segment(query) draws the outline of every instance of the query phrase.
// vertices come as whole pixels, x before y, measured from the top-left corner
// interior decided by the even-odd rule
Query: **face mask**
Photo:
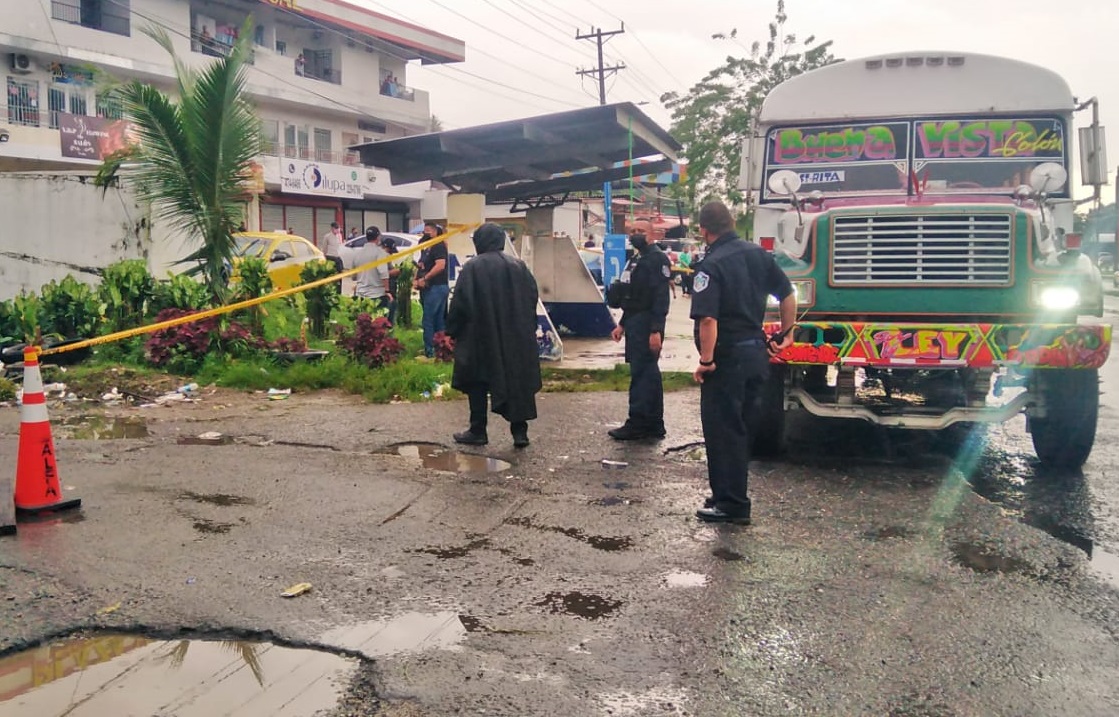
[[[647,239],[643,239],[636,237],[631,237],[630,242],[635,250],[640,251],[644,249],[647,245]]]

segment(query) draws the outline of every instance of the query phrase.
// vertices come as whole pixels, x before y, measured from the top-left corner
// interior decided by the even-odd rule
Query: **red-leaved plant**
[[[271,343],[270,348],[275,351],[290,353],[301,353],[307,351],[308,348],[306,342],[298,338],[284,337],[280,337]]]
[[[444,332],[440,331],[435,333],[433,337],[434,357],[437,361],[450,362],[454,361],[454,350],[455,342],[451,337]]]
[[[355,321],[354,329],[352,333],[341,326],[336,327],[339,345],[357,362],[373,368],[397,361],[405,350],[404,345],[390,334],[391,325],[385,317],[372,318],[368,313],[358,315]]]
[[[264,348],[266,343],[238,322],[232,322],[222,331],[218,317],[210,317],[153,332],[145,344],[145,353],[150,363],[157,367],[188,374],[198,369],[206,355],[214,350],[232,356],[242,356]],[[186,316],[197,312],[174,308],[161,310],[155,320],[159,322]]]

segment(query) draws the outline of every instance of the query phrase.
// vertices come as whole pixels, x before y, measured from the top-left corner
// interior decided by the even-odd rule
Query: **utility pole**
[[[605,78],[627,67],[623,64],[616,65],[609,67],[604,66],[603,46],[611,37],[625,32],[623,22],[619,30],[605,32],[600,29],[594,29],[586,34],[576,33],[576,40],[595,39],[597,46],[597,53],[598,61],[597,68],[579,70],[575,73],[582,76],[592,75],[596,76],[599,86],[599,97],[600,105],[606,105],[606,99]]]
[[[595,39],[597,47],[597,68],[589,70],[583,69],[577,70],[576,74],[582,76],[592,75],[597,77],[599,88],[599,99],[600,105],[606,105],[606,93],[605,78],[625,68],[624,64],[615,65],[610,67],[604,67],[603,46],[612,36],[625,33],[623,21],[619,30],[604,32],[601,28],[595,29],[586,34],[576,33],[576,40]],[[610,183],[606,182],[603,187],[604,193],[604,200],[605,228],[606,234],[611,234],[613,230],[612,205],[612,195]]]

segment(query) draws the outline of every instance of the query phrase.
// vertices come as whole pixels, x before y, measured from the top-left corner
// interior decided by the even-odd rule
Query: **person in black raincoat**
[[[457,280],[446,321],[446,333],[455,341],[452,386],[468,395],[470,410],[470,428],[453,436],[456,442],[473,445],[487,444],[487,396],[492,402],[492,411],[509,421],[515,448],[529,445],[528,421],[537,418],[535,395],[542,387],[536,335],[538,291],[536,281],[524,262],[504,252],[506,237],[504,230],[494,223],[485,223],[472,235],[477,254],[464,265]]]

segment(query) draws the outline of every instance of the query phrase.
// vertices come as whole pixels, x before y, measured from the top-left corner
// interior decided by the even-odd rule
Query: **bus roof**
[[[841,62],[797,76],[779,85],[770,92],[762,106],[758,121],[766,125],[789,122],[843,121],[855,118],[883,118],[913,116],[1040,112],[1072,112],[1075,100],[1067,83],[1056,73],[1046,68],[1016,60],[982,54],[937,52],[912,52],[877,56]]]

